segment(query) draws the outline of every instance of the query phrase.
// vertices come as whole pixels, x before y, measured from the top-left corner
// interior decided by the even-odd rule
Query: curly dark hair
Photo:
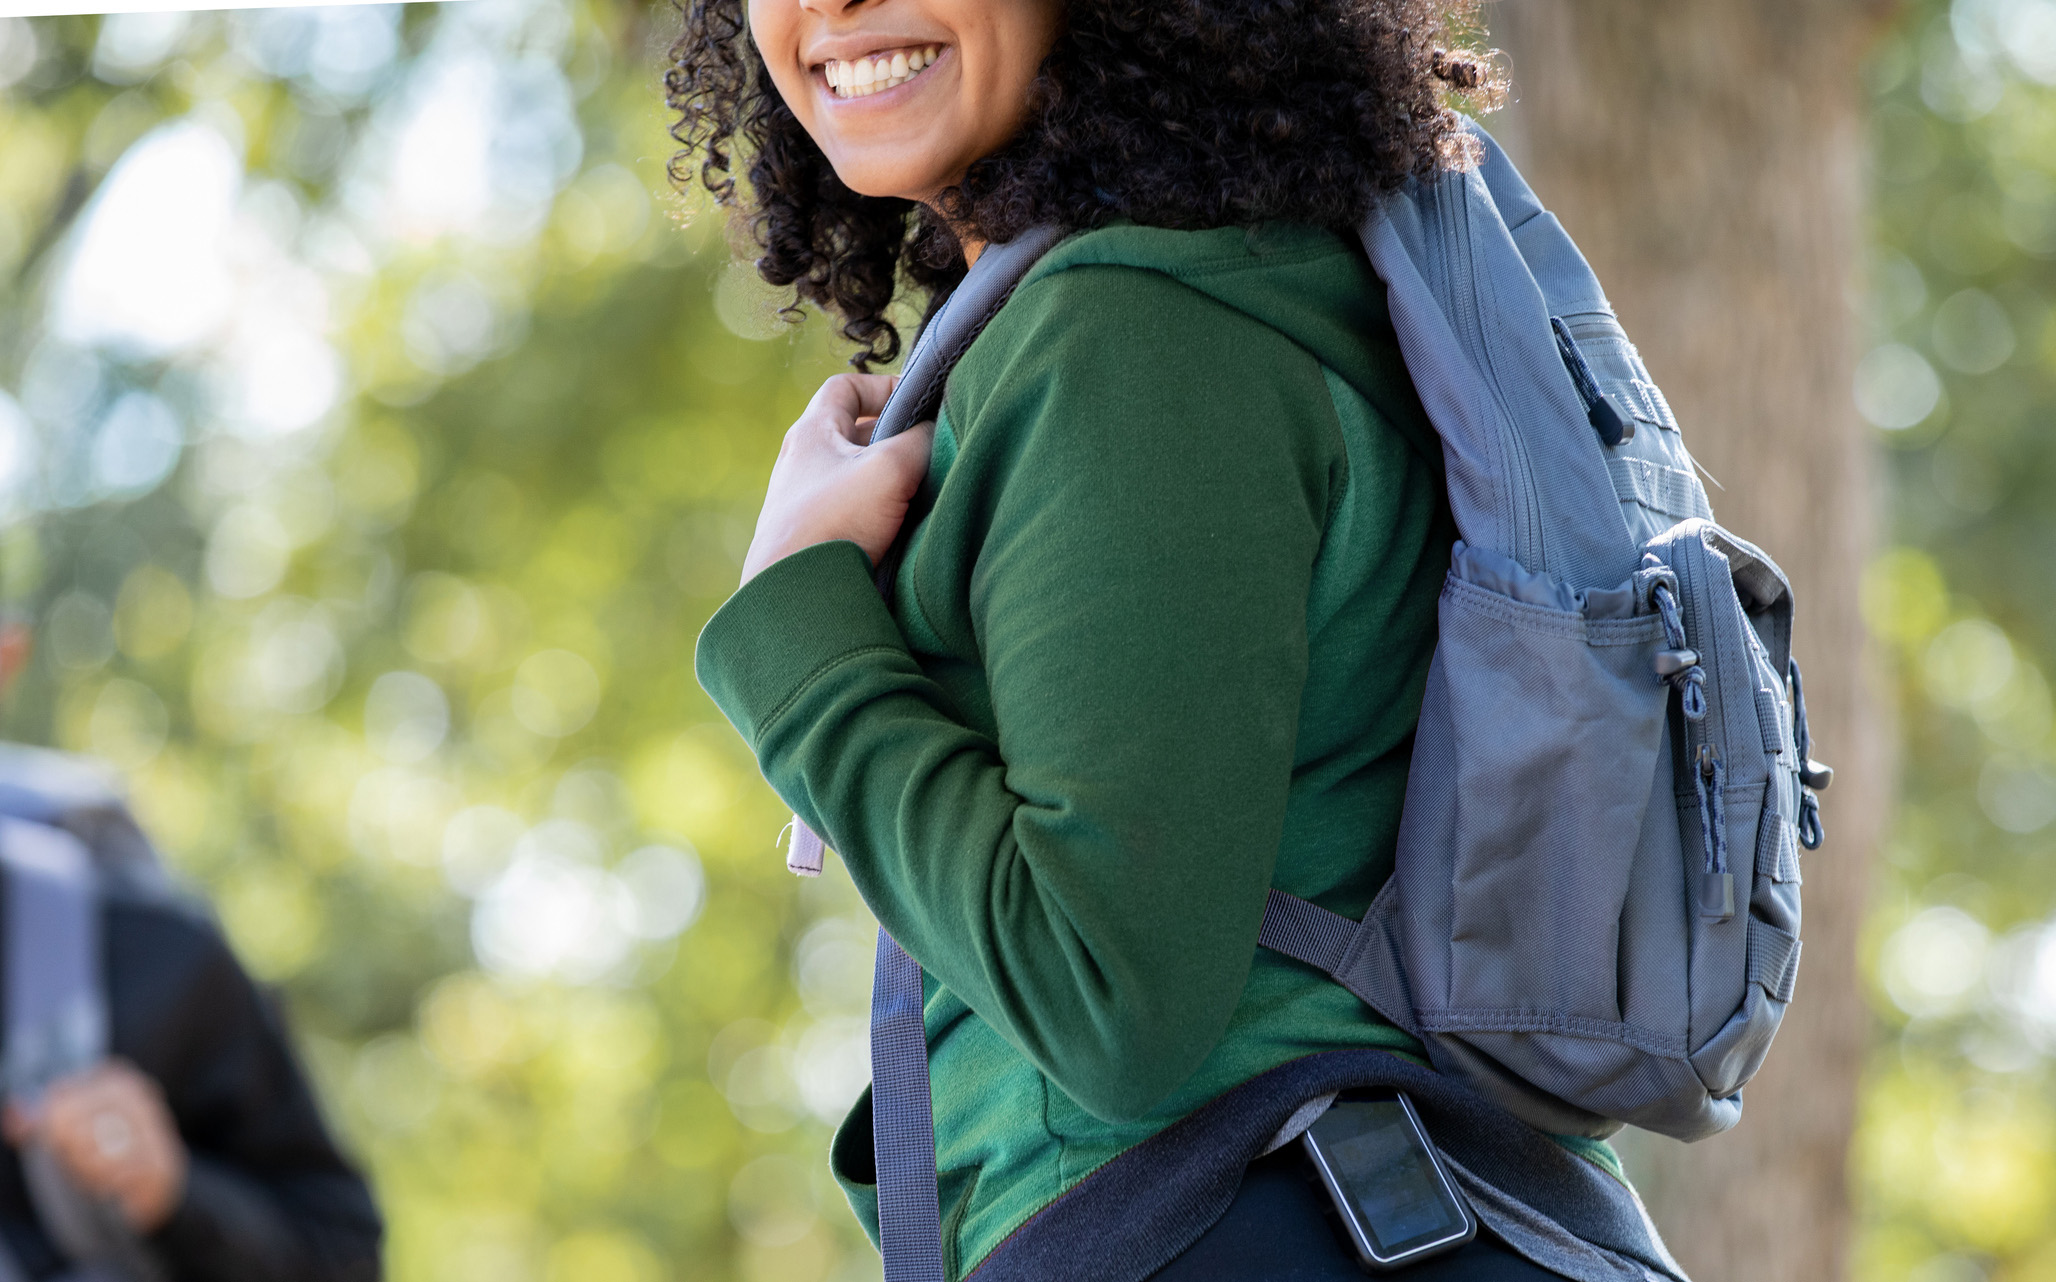
[[[1407,179],[1465,159],[1457,118],[1444,102],[1451,91],[1493,97],[1500,82],[1484,57],[1451,48],[1470,20],[1473,0],[1069,0],[1064,25],[1035,82],[1027,124],[1008,146],[972,166],[961,184],[942,195],[942,214],[904,199],[864,197],[846,187],[780,97],[748,33],[745,0],[677,0],[683,21],[664,80],[678,151],[669,172],[681,187],[697,180],[746,221],[763,279],[841,317],[859,369],[897,357],[901,338],[886,314],[903,279],[936,306],[965,272],[954,226],[986,242],[1002,242],[1041,222],[1088,229],[1120,216],[1145,225],[1192,229],[1289,220],[1340,230],[1358,225],[1377,199]],[[738,145],[747,160],[748,193],[739,195],[734,174]]]

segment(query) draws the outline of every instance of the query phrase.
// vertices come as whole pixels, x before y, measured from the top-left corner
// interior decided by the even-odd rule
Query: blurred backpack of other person
[[[6,1098],[0,1168],[0,1282],[367,1282],[380,1276],[381,1221],[367,1185],[336,1148],[290,1046],[281,1014],[245,973],[206,913],[172,887],[106,774],[85,759],[0,743],[0,1069]]]

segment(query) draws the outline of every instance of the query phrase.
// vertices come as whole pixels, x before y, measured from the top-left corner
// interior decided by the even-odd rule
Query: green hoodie
[[[1190,232],[1121,225],[1071,237],[1040,261],[956,368],[938,424],[924,506],[889,603],[875,593],[866,557],[847,541],[808,548],[767,568],[724,605],[701,635],[697,673],[784,799],[836,849],[880,922],[923,967],[944,1225],[952,1277],[968,1271],[1023,1221],[1103,1163],[1255,1074],[1316,1050],[1370,1046],[1414,1053],[1419,1047],[1326,977],[1255,944],[1270,886],[1359,917],[1390,873],[1410,751],[1454,532],[1442,488],[1439,446],[1405,372],[1377,281],[1359,249],[1326,231],[1277,224]],[[875,1240],[868,1095],[835,1138],[836,1174]]]

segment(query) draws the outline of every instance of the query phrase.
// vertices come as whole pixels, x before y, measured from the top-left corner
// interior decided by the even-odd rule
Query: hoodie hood
[[[1283,333],[1354,388],[1439,471],[1442,463],[1440,441],[1415,394],[1389,317],[1384,284],[1373,271],[1361,246],[1332,232],[1300,224],[1280,223],[1186,231],[1119,223],[1070,236],[1050,250],[1023,279],[1022,286],[1073,266],[1116,266],[1160,272]]]

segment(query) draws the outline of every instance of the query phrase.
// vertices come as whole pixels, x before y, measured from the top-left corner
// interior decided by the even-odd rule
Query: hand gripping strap
[[[1259,934],[1259,944],[1321,970],[1372,1007],[1388,1021],[1418,1037],[1420,1033],[1398,955],[1397,941],[1386,927],[1382,910],[1388,906],[1390,881],[1361,923],[1279,890],[1270,890]]]
[[[969,274],[919,334],[884,409],[874,423],[870,444],[881,442],[937,414],[949,372],[1036,261],[1065,235],[1059,227],[1039,226],[1006,243],[988,247]],[[821,875],[825,842],[797,815],[787,829],[792,834],[786,867],[797,876],[812,877]],[[879,566],[878,587],[889,596],[897,561],[897,547]]]

